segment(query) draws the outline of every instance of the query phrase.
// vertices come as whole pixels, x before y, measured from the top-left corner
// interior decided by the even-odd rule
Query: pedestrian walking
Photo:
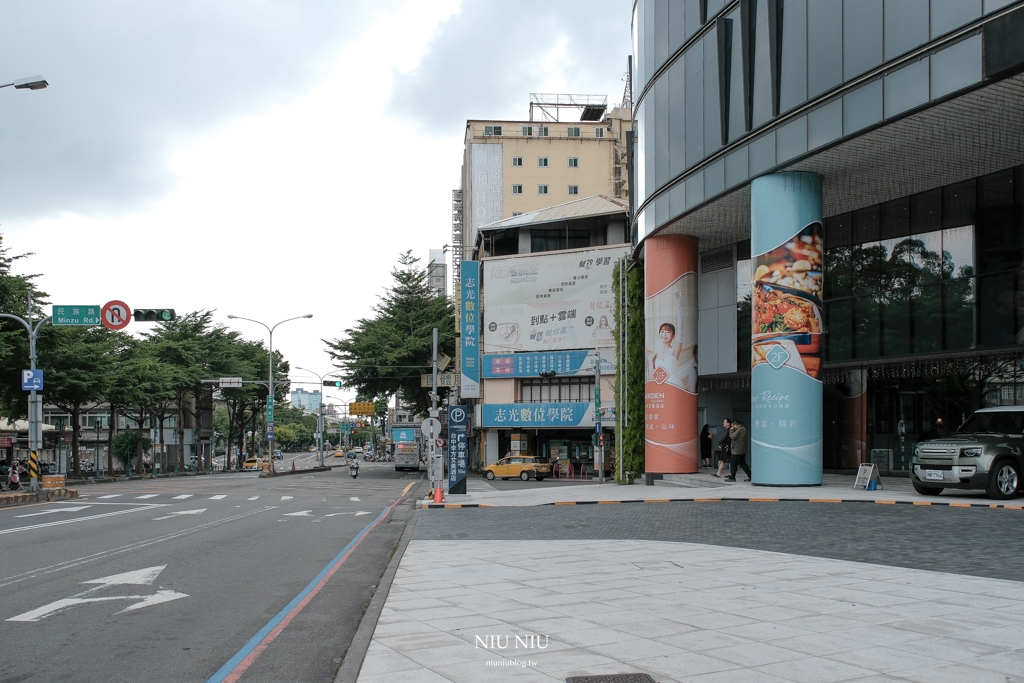
[[[560,465],[559,460],[555,459],[552,464],[552,478],[559,478],[559,473]]]
[[[730,461],[730,454],[731,438],[729,429],[731,425],[731,421],[728,417],[723,420],[724,436],[719,442],[720,451],[717,472],[711,475],[715,477],[721,477],[726,464]]]
[[[750,468],[746,462],[746,458],[748,439],[747,430],[739,421],[733,420],[729,429],[731,444],[731,463],[730,476],[725,481],[736,481],[737,469],[742,468],[746,475],[746,481],[751,481],[751,472]]]
[[[712,452],[713,446],[713,440],[710,425],[704,423],[700,436],[701,467],[711,467]]]

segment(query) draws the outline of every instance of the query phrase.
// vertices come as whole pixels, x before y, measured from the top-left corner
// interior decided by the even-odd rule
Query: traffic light
[[[134,316],[135,322],[166,322],[176,319],[176,315],[174,309],[134,309]]]
[[[342,382],[339,380],[324,380],[322,383],[324,387],[342,388]]]

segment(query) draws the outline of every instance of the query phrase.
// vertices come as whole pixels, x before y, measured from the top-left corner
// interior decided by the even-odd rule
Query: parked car
[[[245,459],[242,470],[247,471],[261,470],[263,466],[263,462],[261,458],[250,458],[246,460]]]
[[[1019,491],[1024,461],[1024,406],[1003,406],[981,409],[973,413],[955,433],[949,437],[922,441],[916,445],[910,468],[910,476],[914,490],[923,495],[934,496],[946,489],[985,489],[990,497],[1003,500],[1013,498]]]
[[[282,460],[283,458],[283,453],[280,449],[275,449],[273,452],[273,459]]]
[[[538,481],[542,481],[546,477],[550,476],[551,468],[549,463],[539,461],[536,457],[525,455],[518,455],[503,458],[485,468],[484,475],[488,480],[493,480],[496,476],[506,480],[512,477],[517,477],[524,481],[534,478]]]

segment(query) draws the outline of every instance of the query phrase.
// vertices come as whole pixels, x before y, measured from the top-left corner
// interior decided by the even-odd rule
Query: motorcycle
[[[8,477],[8,486],[9,490],[20,490],[20,478],[16,470],[12,469]]]
[[[354,479],[358,477],[359,471],[359,465],[357,460],[353,460],[350,466],[349,470],[350,476]]]

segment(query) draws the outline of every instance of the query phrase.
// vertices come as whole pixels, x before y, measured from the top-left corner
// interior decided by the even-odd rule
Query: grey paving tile
[[[961,657],[953,647],[949,649],[947,658],[941,662],[935,660],[935,658],[875,645],[870,647],[865,647],[829,655],[830,659],[884,674],[898,676],[902,670],[934,666],[943,663],[950,663]]]
[[[728,662],[699,653],[685,652],[680,654],[638,659],[629,662],[655,673],[660,677],[670,677],[691,676],[740,668],[736,664]]]
[[[704,654],[748,668],[768,664],[798,659],[807,658],[806,654],[770,644],[758,642],[749,642],[744,645],[705,650]]]
[[[902,671],[898,674],[907,680],[917,683],[985,683],[1020,683],[1024,678],[1018,675],[1008,675],[1004,673],[973,666],[968,662],[964,663],[936,666]]]
[[[863,668],[851,666],[834,660],[816,657],[801,658],[759,666],[757,670],[767,673],[798,683],[834,683],[840,681],[845,681],[878,673]]]
[[[746,645],[752,642],[747,639],[716,630],[699,629],[694,631],[676,635],[658,638],[660,642],[666,643],[687,651],[694,651],[699,652],[724,647],[734,647]]]
[[[418,670],[422,668],[421,664],[400,654],[378,642],[371,642],[360,670],[360,676],[386,674],[394,676],[398,672],[402,672]]]
[[[652,657],[682,654],[682,649],[654,640],[649,640],[641,638],[630,638],[628,639],[620,639],[606,643],[588,646],[587,650],[603,655],[620,662],[629,662],[634,660]]]

